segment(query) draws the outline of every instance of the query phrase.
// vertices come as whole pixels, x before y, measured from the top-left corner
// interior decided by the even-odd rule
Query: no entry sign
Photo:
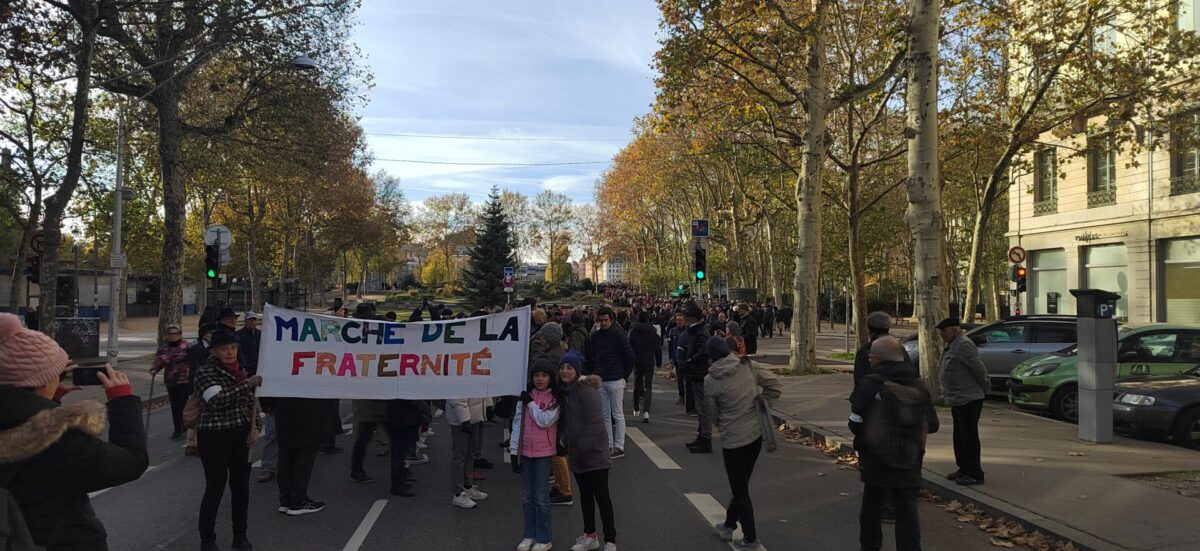
[[[1008,257],[1011,263],[1018,264],[1024,262],[1026,258],[1026,250],[1019,246],[1015,246],[1010,248],[1008,252]]]

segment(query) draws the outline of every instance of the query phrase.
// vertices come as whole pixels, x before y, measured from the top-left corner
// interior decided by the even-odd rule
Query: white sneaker
[[[434,430],[433,432],[432,429],[430,429],[420,433],[419,434],[420,437],[425,438],[435,436]]]
[[[478,501],[487,499],[488,496],[489,495],[479,490],[477,486],[473,486],[469,488],[465,488],[463,494],[470,498],[470,499]]]
[[[473,509],[478,505],[464,492],[453,497],[452,501],[452,505],[465,509]]]
[[[617,547],[615,543],[605,543],[604,551],[617,551]]]
[[[550,551],[553,547],[552,542],[548,542],[544,543],[538,543],[534,545],[531,549],[531,551]]]
[[[635,408],[632,412],[633,417],[635,417],[635,418],[640,415],[640,410],[636,409]]]
[[[600,548],[600,543],[598,539],[593,537],[589,537],[587,534],[583,534],[576,540],[575,544],[571,547],[571,551],[592,551]]]
[[[533,538],[525,538],[519,543],[517,547],[517,551],[530,551],[533,546],[534,542]]]
[[[644,423],[649,423],[650,419],[650,415],[649,412],[642,412],[642,418]]]
[[[428,449],[428,445],[423,441],[418,441],[416,444],[416,448],[418,451],[422,451]]]

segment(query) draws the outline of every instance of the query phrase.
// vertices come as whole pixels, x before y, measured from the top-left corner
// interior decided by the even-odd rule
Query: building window
[[[1126,246],[1122,244],[1091,246],[1084,248],[1084,266],[1082,284],[1084,288],[1092,288],[1105,290],[1119,294],[1117,305],[1116,319],[1120,321],[1128,321],[1128,297],[1131,291],[1131,283],[1128,271]]]
[[[1200,110],[1195,110],[1177,117],[1172,125],[1171,140],[1171,195],[1177,195],[1200,192]]]
[[[1116,148],[1111,135],[1104,135],[1089,139],[1088,156],[1088,207],[1094,207],[1115,204],[1116,186]]]
[[[1196,285],[1197,278],[1200,277],[1200,237],[1166,240],[1161,242],[1163,289],[1162,293],[1164,314],[1163,321],[1171,323],[1200,324],[1200,286]]]
[[[1066,303],[1068,297],[1067,268],[1066,253],[1064,249],[1052,249],[1048,250],[1031,251],[1029,255],[1029,272],[1027,276],[1027,298],[1029,305],[1029,314],[1050,314],[1069,313]]]
[[[1035,167],[1034,172],[1034,216],[1056,213],[1057,209],[1057,164],[1055,148],[1046,148],[1036,152],[1034,156]]]

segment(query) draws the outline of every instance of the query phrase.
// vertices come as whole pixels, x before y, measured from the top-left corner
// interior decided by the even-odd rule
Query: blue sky
[[[464,162],[547,163],[609,160],[629,138],[633,119],[648,112],[654,96],[652,57],[657,48],[658,11],[653,0],[614,0],[599,2],[556,0],[528,1],[364,0],[355,37],[376,80],[369,104],[359,114],[378,168],[400,177],[406,193],[412,201],[447,192],[469,192],[475,201],[482,201],[492,184],[532,196],[546,188],[565,193],[577,202],[591,202],[594,183],[607,165],[602,164],[542,167],[507,167],[432,165],[391,162],[382,159]],[[525,138],[520,141],[443,139],[385,136],[379,134],[422,134]],[[546,137],[599,139],[605,141],[534,141]]]

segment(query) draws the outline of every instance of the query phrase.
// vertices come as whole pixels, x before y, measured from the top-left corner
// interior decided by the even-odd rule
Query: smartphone
[[[106,366],[100,366],[90,366],[86,367],[80,366],[76,366],[71,370],[72,384],[78,386],[94,386],[102,384],[97,374],[106,370]]]

